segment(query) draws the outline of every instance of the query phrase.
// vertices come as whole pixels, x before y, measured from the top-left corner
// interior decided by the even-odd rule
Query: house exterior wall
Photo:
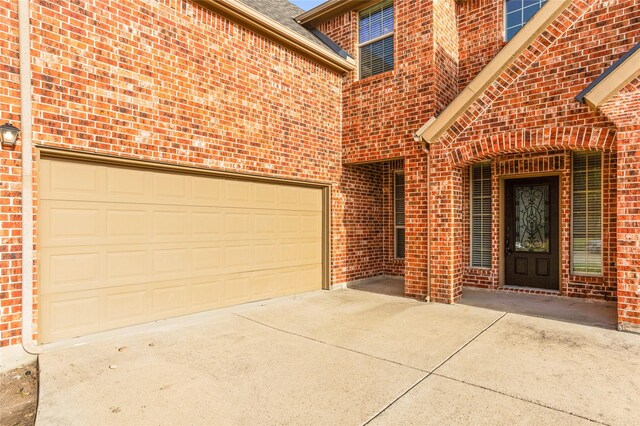
[[[436,212],[450,212],[447,216],[435,213],[434,227],[450,229],[450,239],[431,242],[436,245],[444,241],[466,241],[463,252],[444,249],[442,255],[432,252],[440,262],[452,265],[449,277],[450,292],[457,298],[459,288],[464,284],[497,288],[500,278],[499,219],[498,180],[513,172],[517,165],[520,174],[533,159],[535,165],[524,174],[533,175],[545,169],[535,164],[554,164],[557,158],[561,163],[553,168],[561,177],[561,216],[562,268],[561,295],[613,300],[620,290],[619,270],[621,231],[617,216],[620,212],[620,172],[622,168],[619,154],[625,141],[620,139],[620,129],[605,114],[595,113],[574,99],[578,93],[640,40],[640,28],[637,24],[640,12],[635,1],[585,1],[575,0],[486,91],[450,128],[431,148],[432,154],[441,158],[432,170],[440,185],[449,189],[447,196],[436,197],[434,208]],[[573,150],[596,150],[604,152],[603,207],[603,230],[604,272],[600,278],[570,274],[570,157]],[[495,198],[493,208],[493,257],[491,270],[474,270],[469,267],[469,254],[468,165],[487,160],[492,160],[494,174],[493,193]],[[461,65],[461,79],[468,79],[462,69],[471,65]],[[465,55],[461,53],[461,64],[465,62]]]
[[[332,284],[344,282],[357,276],[359,256],[352,256],[347,269],[347,236],[351,243],[365,236],[346,234],[343,212],[346,201],[357,204],[348,193],[353,177],[341,175],[341,94],[342,76],[188,0],[165,0],[156,2],[96,0],[84,2],[31,1],[33,88],[33,143],[41,146],[162,163],[301,180],[331,184]],[[15,149],[0,149],[0,231],[2,254],[0,260],[0,347],[20,342],[21,296],[20,142]],[[0,75],[0,119],[20,124],[17,1],[0,1],[0,10],[8,11],[0,26]]]
[[[19,343],[21,312],[21,248],[20,181],[21,165],[19,151],[6,149],[4,145],[0,151],[0,347]],[[5,11],[3,21],[0,25],[0,55],[3,59],[0,65],[0,110],[3,125],[6,120],[18,120],[20,110],[19,71],[17,16],[17,2],[2,0],[0,4],[0,10]]]
[[[468,0],[459,3],[459,65],[458,92],[462,91],[481,70],[487,65],[506,43],[504,39],[504,1],[488,0]]]
[[[273,42],[189,0],[130,1],[96,0],[80,3],[31,1],[34,108],[34,142],[40,146],[139,160],[331,184],[331,285],[336,285],[381,274],[404,275],[406,295],[451,304],[461,296],[463,284],[500,289],[499,194],[501,177],[557,172],[561,179],[562,295],[619,301],[620,328],[640,328],[640,287],[637,271],[639,243],[635,177],[638,125],[637,80],[596,114],[573,97],[640,40],[640,11],[635,0],[575,0],[427,152],[412,136],[428,119],[440,113],[504,45],[502,1],[483,0],[395,1],[395,69],[363,80],[355,71],[343,76]],[[585,149],[604,152],[603,250],[605,257],[603,277],[576,276],[570,273],[570,152]],[[19,343],[21,310],[20,160],[19,147],[0,150],[0,347]],[[493,262],[488,271],[469,268],[469,166],[480,161],[493,162]],[[0,104],[1,120],[19,122],[17,1],[0,0],[0,9],[8,13],[0,27]],[[404,169],[406,190],[406,259],[393,257],[393,172]],[[358,12],[350,11],[317,26],[357,60],[358,56]]]
[[[458,59],[457,6],[455,0],[437,1],[395,1],[395,20],[394,43],[395,58],[394,70],[359,80],[357,70],[346,76],[343,86],[343,164],[355,164],[404,159],[406,193],[406,252],[404,262],[388,261],[384,267],[385,273],[396,275],[405,274],[405,294],[421,299],[427,297],[427,235],[426,231],[428,220],[425,214],[428,202],[427,180],[428,156],[414,139],[413,134],[431,116],[441,111],[456,95]],[[318,28],[358,61],[358,11],[349,11],[319,24]],[[447,295],[440,301],[451,301]],[[438,26],[434,22],[434,17],[438,17]]]
[[[617,140],[617,158],[618,164],[617,177],[618,187],[616,204],[617,222],[617,255],[616,259],[617,269],[618,323],[619,329],[640,332],[640,277],[638,273],[638,266],[640,262],[640,203],[637,190],[640,186],[638,152],[640,148],[640,82],[640,76],[625,86],[620,92],[606,102],[600,109],[618,127]]]

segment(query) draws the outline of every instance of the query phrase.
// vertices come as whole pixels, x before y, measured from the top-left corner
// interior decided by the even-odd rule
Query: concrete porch
[[[502,291],[488,290],[470,287],[465,287],[459,304],[474,307],[488,309],[496,311],[549,319],[591,326],[613,329],[617,328],[616,302],[609,302],[563,297],[552,295],[539,295]],[[404,297],[404,281],[403,277],[378,276],[348,284],[350,289],[391,296]]]

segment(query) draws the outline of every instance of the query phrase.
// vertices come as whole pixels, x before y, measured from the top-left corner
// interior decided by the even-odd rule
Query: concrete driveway
[[[40,356],[41,380],[38,425],[180,425],[283,424],[325,425],[486,424],[640,424],[640,336],[601,328],[462,305],[446,306],[350,290],[316,293],[248,305],[102,334],[79,346],[52,351]]]

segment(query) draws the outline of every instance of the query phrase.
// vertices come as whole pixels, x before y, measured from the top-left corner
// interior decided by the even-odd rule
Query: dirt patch
[[[38,370],[37,361],[26,366],[9,371],[0,374],[0,425],[13,426],[30,426],[35,424],[38,396]]]

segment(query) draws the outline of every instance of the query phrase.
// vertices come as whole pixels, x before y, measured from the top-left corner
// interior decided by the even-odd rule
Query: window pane
[[[572,268],[574,273],[602,274],[602,176],[601,153],[597,152],[577,152],[573,154],[572,223]]]
[[[384,2],[362,12],[361,11],[359,25],[359,42],[361,45],[376,39],[381,39],[360,48],[360,78],[364,78],[392,70],[394,66],[394,40],[392,34],[394,30],[394,7],[392,2]]]
[[[375,42],[365,46],[360,49],[361,63],[361,78],[367,77],[393,70],[394,64],[393,35],[384,39]]]
[[[546,2],[548,0],[505,0],[505,37],[507,41],[511,39],[535,14]]]
[[[491,267],[491,165],[487,163],[472,166],[471,171],[471,225],[472,230],[471,241],[471,265],[474,267],[480,267],[487,268]]]
[[[359,43],[361,44],[390,33],[394,31],[394,8],[392,3],[385,2],[361,12],[359,25],[360,29],[359,34]]]
[[[403,228],[397,228],[396,231],[396,250],[395,257],[400,259],[405,258],[405,229]]]
[[[398,228],[395,228],[395,245],[396,249],[395,258],[404,258],[405,244],[405,235],[404,231],[405,219],[405,178],[403,173],[394,173],[394,225]]]

